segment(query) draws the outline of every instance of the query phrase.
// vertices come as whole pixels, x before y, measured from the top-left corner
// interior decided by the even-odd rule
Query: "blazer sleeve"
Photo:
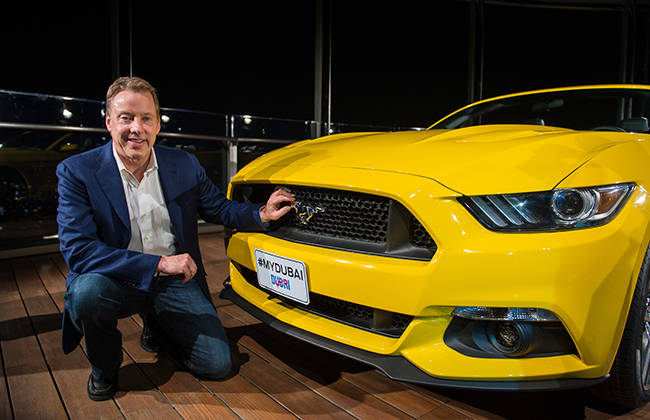
[[[259,211],[262,204],[243,203],[226,199],[228,198],[217,188],[207,176],[204,169],[194,155],[190,155],[198,179],[199,205],[198,209],[199,213],[204,220],[215,223],[221,223],[230,228],[241,230],[265,230],[265,226],[260,217]]]
[[[57,219],[61,253],[71,271],[78,274],[99,273],[124,282],[130,286],[144,290],[148,290],[158,264],[160,256],[140,253],[118,247],[117,242],[117,233],[106,231],[114,229],[113,225],[99,227],[98,223],[106,222],[106,214],[112,212],[104,196],[99,199],[91,197],[87,182],[77,175],[80,171],[76,171],[65,161],[57,166],[59,201]],[[99,210],[94,202],[104,206]]]

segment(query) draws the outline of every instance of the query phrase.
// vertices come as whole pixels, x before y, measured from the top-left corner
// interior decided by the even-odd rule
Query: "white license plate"
[[[280,295],[285,297],[307,305],[309,304],[309,297],[307,277],[307,273],[304,262],[269,253],[255,248],[255,256],[258,282],[262,288],[272,291]]]

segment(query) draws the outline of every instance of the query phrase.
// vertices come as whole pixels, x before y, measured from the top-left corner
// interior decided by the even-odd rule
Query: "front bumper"
[[[392,379],[419,384],[450,388],[484,390],[513,391],[549,391],[585,388],[596,385],[606,380],[609,376],[591,379],[559,379],[524,381],[481,381],[440,379],[428,375],[404,358],[400,356],[383,355],[366,351],[334,341],[300,329],[278,320],[248,302],[227,285],[221,292],[220,297],[231,301],[267,325],[283,333],[316,346],[367,364],[379,369]]]

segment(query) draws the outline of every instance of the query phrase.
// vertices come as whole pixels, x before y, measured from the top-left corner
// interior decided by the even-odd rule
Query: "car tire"
[[[650,295],[650,247],[646,252],[634,292],[621,342],[610,373],[610,378],[593,390],[596,397],[627,408],[636,408],[650,401],[650,379],[649,375],[650,355],[650,315],[649,311]]]

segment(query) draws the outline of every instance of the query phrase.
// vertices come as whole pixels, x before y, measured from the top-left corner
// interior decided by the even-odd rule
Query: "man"
[[[291,210],[295,197],[285,189],[275,191],[264,206],[229,201],[209,180],[195,157],[180,150],[154,145],[160,126],[160,111],[155,89],[142,78],[118,78],[107,90],[105,124],[113,140],[103,146],[67,159],[58,165],[59,191],[58,223],[61,251],[71,271],[67,278],[63,326],[63,349],[66,354],[74,350],[84,335],[91,368],[88,384],[88,396],[95,401],[111,399],[118,388],[117,373],[122,361],[121,334],[116,327],[118,319],[137,313],[150,314],[157,327],[154,331],[170,345],[170,349],[193,374],[209,378],[220,378],[229,373],[231,366],[230,351],[225,333],[210,299],[198,243],[197,217],[239,229],[262,230],[266,222],[277,219]],[[140,342],[147,351],[156,349],[146,322]]]

